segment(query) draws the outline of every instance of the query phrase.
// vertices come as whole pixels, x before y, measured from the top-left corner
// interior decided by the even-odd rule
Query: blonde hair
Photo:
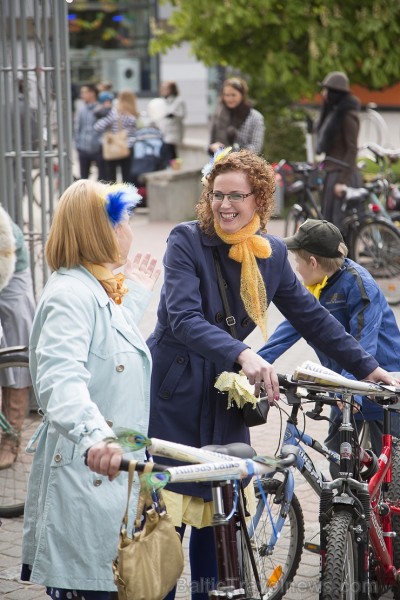
[[[343,265],[344,261],[348,254],[348,250],[346,245],[342,242],[339,242],[338,250],[342,256],[333,258],[319,255],[310,252],[304,249],[296,249],[291,251],[307,262],[309,262],[311,256],[314,256],[317,262],[322,269],[327,272],[335,272],[340,269]]]
[[[265,231],[267,223],[269,219],[274,206],[274,200],[273,196],[276,184],[275,172],[269,163],[259,156],[248,150],[244,149],[237,152],[231,152],[219,161],[215,163],[210,173],[205,180],[202,194],[199,202],[196,207],[196,211],[200,224],[200,228],[209,235],[215,234],[214,223],[214,217],[208,195],[213,189],[215,179],[219,174],[235,171],[243,172],[247,177],[255,198],[256,206],[256,211],[260,218],[260,225],[261,231]]]
[[[132,115],[136,117],[140,114],[137,109],[136,98],[135,94],[129,90],[121,90],[118,95],[118,104],[117,104],[119,112]]]
[[[110,186],[96,181],[83,179],[75,182],[67,188],[61,197],[55,212],[47,241],[45,250],[47,262],[51,270],[57,270],[62,267],[71,268],[78,266],[84,260],[95,264],[114,263],[118,261],[119,253],[118,241],[112,225],[108,217],[105,206],[105,198]]]

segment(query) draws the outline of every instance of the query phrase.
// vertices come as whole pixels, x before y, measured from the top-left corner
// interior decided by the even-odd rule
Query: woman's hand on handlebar
[[[238,356],[236,360],[241,366],[244,373],[248,379],[250,384],[255,386],[254,394],[257,398],[260,394],[260,390],[264,389],[267,394],[269,402],[272,403],[279,400],[279,385],[277,376],[274,367],[249,348],[247,348]]]
[[[107,475],[110,481],[111,481],[118,475],[123,451],[121,447],[116,443],[99,442],[88,448],[86,462],[91,470],[102,475]]]

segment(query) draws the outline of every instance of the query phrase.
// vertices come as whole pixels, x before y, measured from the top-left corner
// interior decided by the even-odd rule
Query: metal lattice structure
[[[23,230],[30,250],[31,264],[35,293],[39,294],[48,276],[48,271],[43,251],[56,201],[61,193],[72,182],[72,117],[67,4],[64,0],[0,0],[0,201],[11,217]]]

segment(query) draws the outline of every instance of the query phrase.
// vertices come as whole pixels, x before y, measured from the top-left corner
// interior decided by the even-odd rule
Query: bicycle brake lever
[[[314,420],[327,420],[329,423],[330,419],[329,418],[325,416],[322,416],[317,412],[313,411],[308,411],[305,413],[307,417],[308,417]]]

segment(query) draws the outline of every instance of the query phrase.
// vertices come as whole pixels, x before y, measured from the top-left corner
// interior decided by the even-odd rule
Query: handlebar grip
[[[123,458],[121,458],[120,468],[119,466],[120,471],[129,471],[129,465],[131,461],[127,459]]]
[[[163,465],[151,462],[152,463],[146,462],[147,463],[141,462],[137,462],[135,469],[136,472],[141,473],[146,469],[144,468],[150,464],[152,465],[151,472],[163,472],[168,470],[168,467]],[[121,471],[129,471],[129,465],[131,461],[125,458],[121,458],[121,461],[119,469]]]

